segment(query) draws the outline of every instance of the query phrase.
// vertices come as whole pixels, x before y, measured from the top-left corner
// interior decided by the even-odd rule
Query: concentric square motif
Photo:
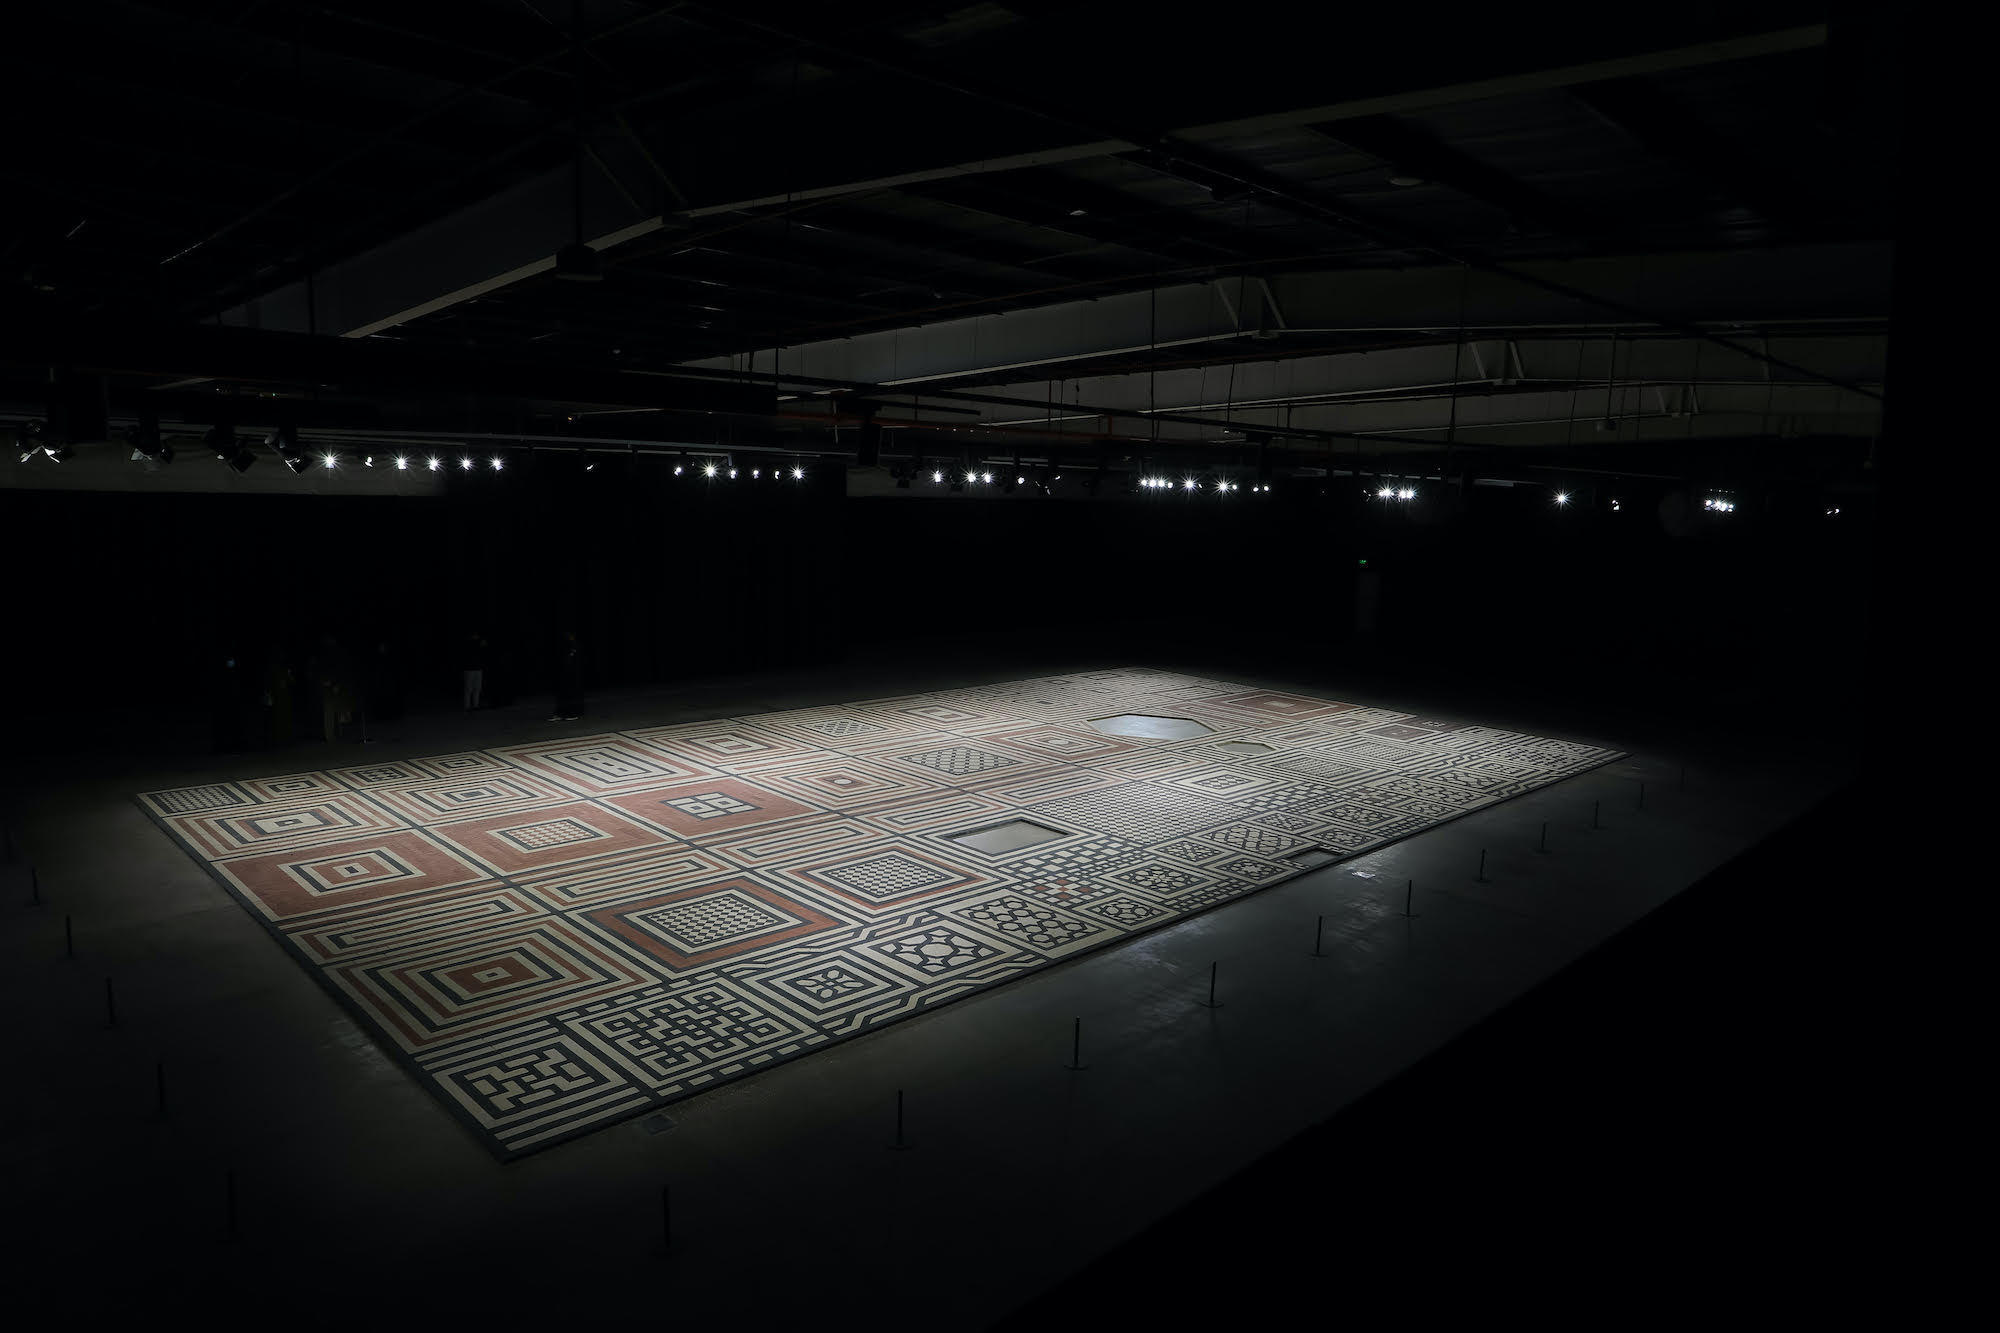
[[[297,774],[281,777],[247,780],[238,784],[255,801],[271,803],[290,803],[335,796],[344,792],[345,787],[329,774],[316,772]]]
[[[629,739],[676,760],[734,773],[752,772],[768,766],[819,754],[814,746],[746,719],[727,719],[720,722],[686,724],[623,733]]]
[[[244,806],[251,803],[247,794],[233,783],[220,783],[169,790],[143,793],[137,797],[142,807],[155,816],[184,814]]]
[[[590,798],[666,786],[698,778],[719,776],[719,771],[711,766],[669,755],[653,746],[615,736],[602,736],[563,741],[540,742],[497,750],[491,753],[548,779],[568,790]]]
[[[857,757],[818,755],[808,760],[765,769],[757,774],[758,783],[768,789],[783,792],[819,807],[834,809],[870,808],[919,794],[943,790],[936,780],[897,773],[884,766]]]
[[[1141,668],[1125,668],[420,757],[382,757],[325,771],[219,780],[140,794],[146,813],[323,980],[390,1053],[503,1159],[535,1151],[1033,970],[1213,907],[1311,868],[1303,852],[1358,853],[1618,756],[1573,742]],[[1103,735],[1088,720],[1125,714],[1197,719],[1207,734],[1176,739]]]
[[[173,817],[170,825],[189,843],[211,858],[226,858],[263,850],[301,847],[347,840],[406,827],[403,821],[386,814],[355,795],[327,791],[285,804],[251,805]]]
[[[338,842],[209,861],[211,870],[267,922],[279,922],[366,903],[430,894],[487,880],[489,872],[415,830],[400,830]]]
[[[366,961],[333,965],[327,974],[408,1051],[493,1030],[552,1007],[621,992],[649,982],[651,976],[554,917],[527,920],[513,930],[435,943],[415,943],[404,951]]]
[[[573,794],[533,774],[517,770],[472,771],[446,780],[424,772],[408,779],[386,780],[387,768],[379,769],[386,778],[363,789],[371,800],[411,825],[426,826],[508,811],[561,804],[576,800]]]

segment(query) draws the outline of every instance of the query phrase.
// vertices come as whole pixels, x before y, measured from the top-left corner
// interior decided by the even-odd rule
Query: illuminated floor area
[[[146,792],[140,804],[362,1019],[369,1032],[501,1156],[543,1148],[1243,896],[1331,859],[1390,842],[1616,758],[1602,748],[1172,673],[1127,668]],[[1229,743],[1265,746],[1255,759],[1216,748]]]
[[[1166,1212],[1386,1079],[1757,840],[1833,786],[1840,774],[1817,764],[1740,750],[1654,750],[1617,735],[1572,735],[1533,717],[1484,715],[1478,722],[1629,755],[1047,969],[511,1162],[499,1162],[136,807],[128,795],[235,780],[243,759],[53,775],[33,797],[21,842],[35,860],[43,906],[29,908],[25,867],[11,864],[3,950],[30,1082],[14,1096],[8,1154],[50,1271],[98,1271],[105,1252],[124,1255],[119,1277],[69,1291],[81,1310],[201,1298],[223,1318],[282,1308],[291,1324],[344,1325],[362,1308],[458,1315],[657,1312],[662,1289],[681,1313],[811,1318],[834,1292],[879,1283],[910,1309],[950,1309],[956,1327],[990,1323]],[[1001,678],[721,686],[676,700],[603,700],[598,727],[627,734],[708,718],[830,707],[857,695],[995,687]],[[526,706],[512,716],[412,720],[393,741],[301,750],[294,772],[329,773],[429,755],[552,744]],[[1367,697],[1364,707],[1451,723],[1448,701]],[[1237,685],[1308,698],[1338,693],[1324,681],[1251,678]],[[1148,754],[1227,738],[1128,739]],[[674,1245],[662,1242],[660,1186],[672,1187]],[[1223,751],[1228,768],[1258,773],[1253,752]],[[238,1233],[226,1236],[225,1186],[233,1178]],[[1039,847],[1002,838],[995,856],[1032,856]],[[107,1026],[105,979],[115,980],[116,1026]],[[64,917],[75,925],[75,958],[64,957]],[[900,1090],[906,1151],[894,1151]]]

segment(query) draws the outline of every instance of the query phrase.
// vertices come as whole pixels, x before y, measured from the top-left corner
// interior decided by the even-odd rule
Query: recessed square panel
[[[1157,740],[1172,740],[1193,738],[1212,734],[1212,728],[1191,718],[1129,713],[1090,719],[1089,725],[1106,734]]]
[[[1065,836],[1065,832],[1026,820],[1017,819],[964,832],[945,835],[952,841],[992,856],[1057,840]]]

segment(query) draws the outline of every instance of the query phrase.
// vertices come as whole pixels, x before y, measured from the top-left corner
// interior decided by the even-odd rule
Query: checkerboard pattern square
[[[353,1011],[375,1038],[500,1158],[514,1158],[641,1114],[747,1073],[1217,905],[1336,857],[1346,857],[1620,757],[1582,744],[1138,667],[883,699],[140,793],[140,806]],[[1200,736],[1103,736],[1088,720],[1126,714],[1200,722]],[[1017,820],[1049,831],[1037,840],[959,838]]]

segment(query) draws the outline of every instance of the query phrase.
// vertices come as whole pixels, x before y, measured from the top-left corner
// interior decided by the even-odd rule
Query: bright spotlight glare
[[[795,479],[803,479],[804,473],[802,467],[795,466],[792,470],[792,477]]]
[[[712,478],[716,475],[718,470],[715,464],[710,463],[705,465],[704,472],[705,476]]]
[[[330,452],[323,455],[323,463],[326,468],[334,468],[337,464],[337,456]]]
[[[943,473],[940,471],[934,471],[932,475],[934,483],[942,483],[943,479]]]
[[[407,470],[408,461],[406,456],[398,455],[395,459],[395,466],[397,470]]]
[[[436,471],[441,467],[441,462],[439,458],[435,456],[430,456],[427,461],[427,466],[429,470]]]
[[[761,469],[753,469],[753,479],[760,478],[761,474]]]
[[[981,479],[984,483],[990,484],[992,481],[992,474],[990,472],[982,474]]]
[[[676,465],[673,470],[675,476],[683,475],[683,465]]]
[[[470,470],[474,465],[473,460],[469,454],[461,457],[461,464],[462,470]]]
[[[731,479],[736,479],[738,470],[732,467],[728,471],[728,477]]]
[[[497,455],[491,459],[491,467],[495,470],[501,470],[503,466],[503,462],[501,457]]]
[[[1555,497],[1555,503],[1560,505],[1567,503],[1569,498],[1567,493],[1558,493]]]

